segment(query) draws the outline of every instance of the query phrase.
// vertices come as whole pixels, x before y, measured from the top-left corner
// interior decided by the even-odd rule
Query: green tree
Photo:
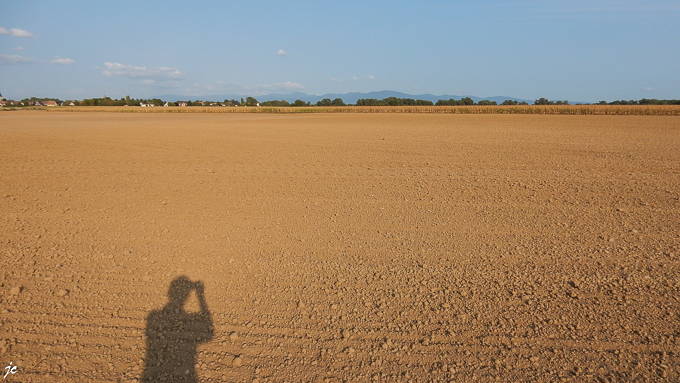
[[[262,106],[283,107],[285,107],[291,105],[285,100],[283,98],[281,101],[276,100],[266,101],[259,104]]]
[[[378,106],[385,105],[383,101],[385,100],[369,99],[358,99],[355,105],[358,106]]]
[[[245,102],[247,106],[254,106],[260,103],[253,97],[247,97]]]
[[[326,98],[322,100],[317,102],[317,106],[329,106],[333,105],[331,99],[327,98]]]
[[[459,100],[452,99],[446,100],[438,100],[436,104],[434,105],[443,106],[447,106],[468,105],[474,105],[474,99],[473,101],[470,97],[466,97]]]
[[[388,97],[382,100],[384,105],[393,106],[397,106],[402,104],[401,100],[395,97]]]
[[[511,100],[507,99],[509,100],[504,100],[502,104],[500,105],[516,105],[519,103],[515,100]]]
[[[333,100],[332,103],[333,106],[344,106],[346,105],[341,98],[337,98]]]
[[[535,100],[534,105],[553,105],[556,103],[545,98],[540,98],[537,100]]]

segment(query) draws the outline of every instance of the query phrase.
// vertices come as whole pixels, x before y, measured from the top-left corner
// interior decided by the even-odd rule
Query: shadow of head
[[[168,292],[169,304],[171,306],[178,307],[182,307],[187,300],[191,292],[195,287],[196,284],[192,282],[186,276],[182,276],[173,280],[170,285]]]

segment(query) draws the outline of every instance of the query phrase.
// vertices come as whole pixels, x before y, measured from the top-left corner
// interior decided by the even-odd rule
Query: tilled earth
[[[518,381],[680,381],[680,117],[379,114],[250,115],[206,114],[65,113],[18,111],[0,113],[0,365],[18,366],[6,381],[57,382],[199,381],[203,382]]]

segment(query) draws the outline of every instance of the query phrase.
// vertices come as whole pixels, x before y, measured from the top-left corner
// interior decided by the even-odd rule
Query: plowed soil
[[[0,112],[0,365],[18,366],[6,381],[38,382],[195,381],[205,382],[518,381],[680,381],[680,117],[642,116],[603,116],[351,114],[290,115],[73,113]]]

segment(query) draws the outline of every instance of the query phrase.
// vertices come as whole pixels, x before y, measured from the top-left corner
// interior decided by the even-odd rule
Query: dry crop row
[[[425,113],[458,114],[534,114],[557,115],[659,115],[676,116],[680,115],[680,106],[674,105],[533,105],[511,106],[476,106],[355,106],[311,107],[252,107],[248,108],[234,107],[162,107],[150,108],[128,107],[40,107],[35,109],[50,111],[91,112],[99,112],[103,111],[112,112],[139,113],[280,113],[284,114],[291,113]],[[7,110],[18,110],[8,108]]]

